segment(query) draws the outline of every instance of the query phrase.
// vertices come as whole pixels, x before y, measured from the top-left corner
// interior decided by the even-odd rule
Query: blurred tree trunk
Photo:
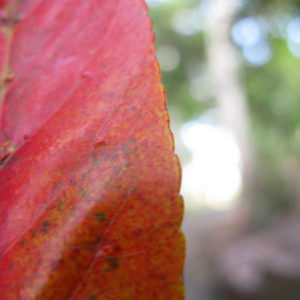
[[[208,0],[208,16],[206,22],[206,47],[211,76],[212,83],[214,87],[214,94],[219,114],[220,121],[223,126],[232,132],[240,148],[241,154],[241,165],[243,181],[243,197],[250,200],[255,193],[256,179],[256,173],[254,149],[249,133],[249,117],[247,101],[247,97],[240,81],[239,70],[239,57],[236,49],[231,40],[231,27],[241,2],[240,0]]]

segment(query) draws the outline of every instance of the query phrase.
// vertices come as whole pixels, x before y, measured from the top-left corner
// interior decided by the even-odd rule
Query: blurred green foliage
[[[274,209],[295,207],[297,195],[299,196],[300,148],[300,43],[298,46],[299,56],[292,54],[288,46],[287,27],[291,19],[300,16],[300,0],[250,0],[241,2],[240,10],[236,17],[236,22],[247,17],[253,17],[263,25],[264,38],[271,48],[271,58],[261,65],[254,65],[248,62],[243,56],[243,49],[239,48],[240,70],[241,80],[248,98],[249,103],[252,137],[258,153],[258,163],[260,175],[260,183],[258,187],[257,200],[258,211],[269,212]],[[170,71],[162,71],[163,82],[168,96],[168,104],[171,114],[175,111],[178,117],[176,122],[183,123],[191,119],[197,118],[215,105],[211,90],[217,88],[210,85],[205,48],[206,30],[202,25],[205,14],[205,0],[193,0],[179,1],[173,0],[149,1],[149,10],[153,21],[157,47],[159,49],[163,45],[171,45],[178,49],[180,60],[178,66]],[[175,23],[178,15],[188,12],[197,22],[195,31],[183,34]],[[199,93],[192,93],[193,81],[198,85]],[[187,23],[192,20],[185,19]],[[194,16],[190,13],[194,11]]]

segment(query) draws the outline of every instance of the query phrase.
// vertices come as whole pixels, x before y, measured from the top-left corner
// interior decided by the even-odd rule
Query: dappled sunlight
[[[192,35],[198,32],[199,31],[203,30],[203,22],[201,16],[201,11],[197,9],[186,9],[180,11],[174,15],[172,21],[172,25],[175,31],[180,34],[187,35]]]
[[[159,60],[161,70],[166,71],[173,71],[178,65],[180,61],[180,55],[176,47],[175,47],[171,45],[163,45],[159,46],[156,52],[157,59]]]
[[[227,208],[234,204],[236,198],[239,193],[241,186],[240,155],[239,149],[231,133],[220,127],[206,124],[199,121],[190,121],[183,126],[181,130],[181,137],[184,144],[192,153],[192,158],[190,162],[183,167],[183,173],[182,192],[185,198],[187,209],[193,209],[201,207],[208,207],[218,209],[222,209]]]
[[[232,38],[235,44],[241,47],[243,55],[246,61],[251,64],[255,66],[260,66],[265,64],[271,59],[272,55],[272,51],[270,46],[268,42],[265,37],[266,28],[263,28],[263,20],[259,21],[252,17],[248,17],[241,19],[234,24],[231,31]]]
[[[288,47],[291,53],[295,56],[299,58],[300,58],[300,17],[294,17],[296,18],[291,19],[288,25],[287,30],[287,39]]]
[[[165,0],[146,0],[146,2],[150,7],[154,7],[159,6],[165,2]]]

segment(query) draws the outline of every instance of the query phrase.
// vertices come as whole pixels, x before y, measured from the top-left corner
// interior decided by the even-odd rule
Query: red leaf
[[[145,5],[141,0],[108,1],[104,0],[55,0],[49,1],[35,0],[0,2],[1,21],[0,42],[0,111],[1,115],[0,152],[1,161],[0,180],[1,217],[0,230],[0,299],[91,299],[183,299],[182,275],[184,242],[179,229],[182,216],[182,200],[178,195],[180,183],[180,169],[173,147],[165,105],[165,97],[155,56],[154,40]]]

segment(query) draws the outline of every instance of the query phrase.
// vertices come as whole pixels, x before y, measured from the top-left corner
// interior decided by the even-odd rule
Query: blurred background
[[[175,136],[176,152],[181,159],[183,174],[181,192],[185,199],[185,212],[183,227],[187,241],[187,255],[184,274],[187,300],[251,299],[300,300],[300,75],[300,0],[147,0],[156,38],[157,56],[161,67],[163,83],[166,89],[172,131]]]

